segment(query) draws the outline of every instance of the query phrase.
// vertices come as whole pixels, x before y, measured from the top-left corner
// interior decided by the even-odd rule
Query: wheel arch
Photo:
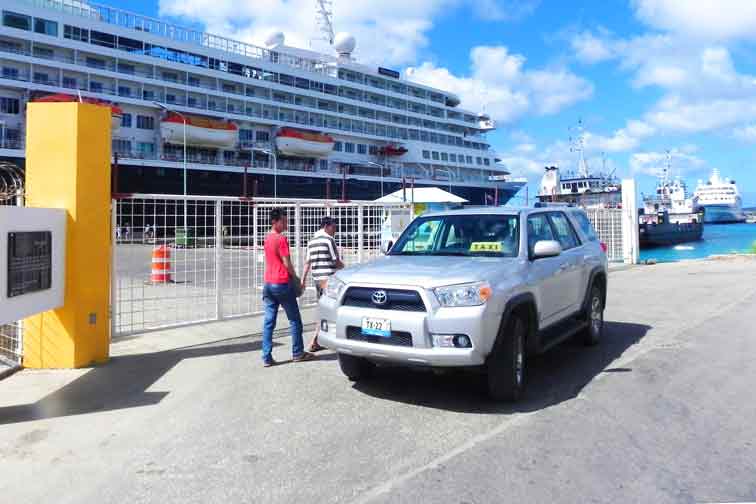
[[[591,272],[586,288],[583,305],[583,310],[587,310],[590,302],[590,296],[592,287],[598,284],[602,290],[602,306],[606,307],[607,291],[607,274],[603,267],[596,267]]]
[[[526,316],[527,327],[528,331],[526,337],[526,346],[528,353],[537,348],[537,340],[536,336],[538,331],[538,311],[535,296],[529,292],[516,295],[507,302],[501,318],[500,328],[495,345],[500,344],[500,338],[511,317],[515,314]]]

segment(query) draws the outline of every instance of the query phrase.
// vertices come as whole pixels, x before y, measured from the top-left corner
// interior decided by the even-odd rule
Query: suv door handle
[[[570,266],[570,264],[568,263],[564,263],[560,265],[559,269],[562,271],[563,271],[569,268]]]

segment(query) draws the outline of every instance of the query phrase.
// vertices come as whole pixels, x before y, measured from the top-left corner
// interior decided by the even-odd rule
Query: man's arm
[[[335,266],[337,270],[344,269],[344,264],[341,259],[338,252],[338,248],[336,244],[335,240],[332,236],[329,241],[329,251],[331,255],[331,259],[335,262]]]
[[[306,280],[311,268],[309,260],[305,266],[302,276],[301,281],[303,286],[307,285],[306,284]]]
[[[281,256],[282,263],[283,263],[289,273],[289,275],[293,277],[297,276],[296,272],[292,263],[289,256],[288,255],[286,256]]]

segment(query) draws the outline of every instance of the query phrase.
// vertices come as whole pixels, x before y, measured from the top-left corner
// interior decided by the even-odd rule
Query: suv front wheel
[[[513,314],[502,328],[492,351],[487,360],[487,381],[488,393],[492,399],[513,402],[520,398],[524,390],[525,378],[525,341],[527,333],[527,327],[525,319],[519,314]]]

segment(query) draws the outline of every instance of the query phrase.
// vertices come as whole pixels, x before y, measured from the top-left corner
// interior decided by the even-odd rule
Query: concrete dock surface
[[[0,382],[0,501],[26,503],[151,502],[384,503],[723,502],[756,502],[756,259],[734,258],[635,267],[611,272],[604,341],[589,349],[571,341],[528,361],[529,386],[525,400],[513,405],[491,403],[484,395],[477,376],[454,373],[442,375],[397,369],[381,369],[375,379],[354,385],[343,377],[333,354],[323,353],[318,361],[261,368],[258,318],[149,333],[114,343],[112,360],[107,366],[75,371],[22,371]],[[278,338],[274,356],[282,362],[291,357],[288,338]]]

